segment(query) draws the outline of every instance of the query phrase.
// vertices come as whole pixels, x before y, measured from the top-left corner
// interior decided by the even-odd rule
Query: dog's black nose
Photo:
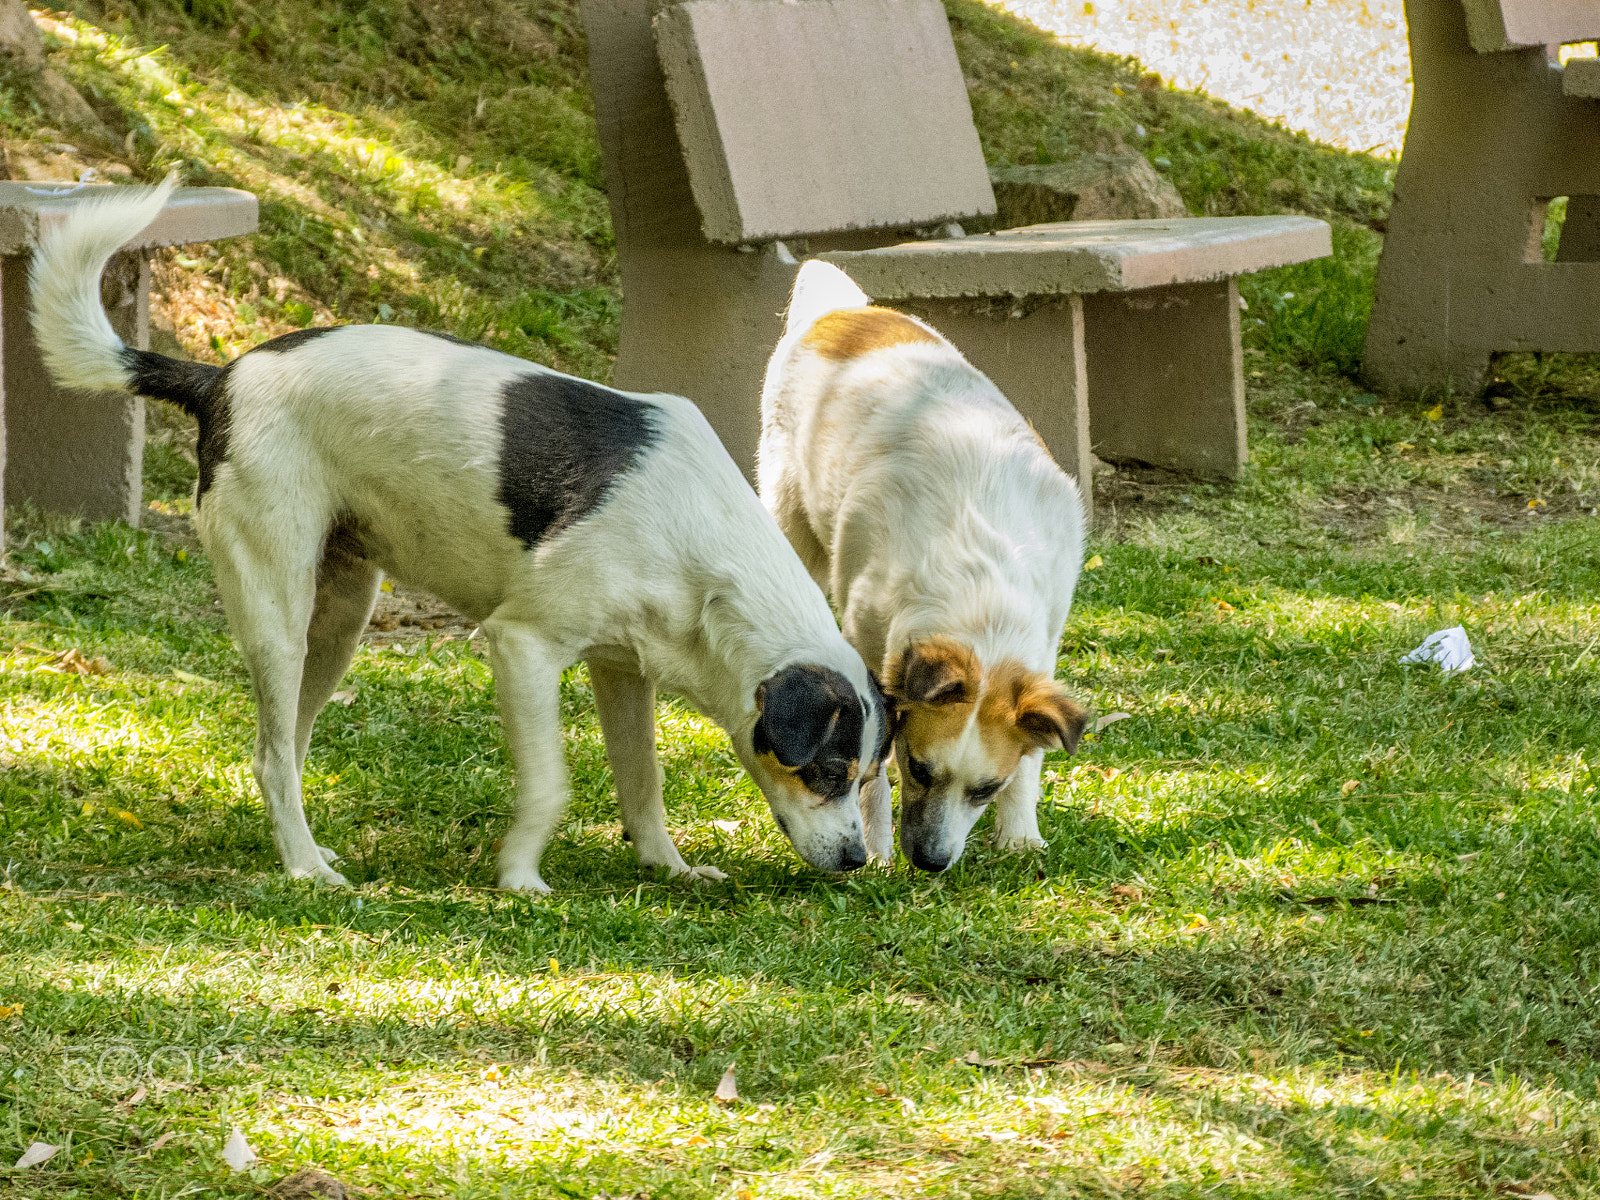
[[[912,849],[911,860],[918,869],[932,873],[944,872],[950,865],[952,860],[948,852],[937,855],[930,855],[924,848],[917,846]]]
[[[840,853],[838,869],[842,872],[849,872],[860,868],[866,864],[867,858],[865,847],[859,844],[845,847]]]

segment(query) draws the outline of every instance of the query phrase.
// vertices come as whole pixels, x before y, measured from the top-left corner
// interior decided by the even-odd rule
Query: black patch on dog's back
[[[130,389],[141,395],[174,403],[196,418],[198,426],[197,455],[199,474],[196,505],[210,487],[216,470],[227,454],[231,419],[226,380],[233,364],[223,367],[174,359],[153,352],[124,347],[120,358],[131,374]]]
[[[657,440],[648,405],[611,389],[561,374],[528,374],[505,385],[498,498],[509,513],[509,531],[529,549],[568,528],[601,505],[614,481],[630,469]]]
[[[252,348],[248,353],[287,353],[321,336],[337,331],[346,326],[331,326],[327,327],[311,327],[297,330],[279,336]]]

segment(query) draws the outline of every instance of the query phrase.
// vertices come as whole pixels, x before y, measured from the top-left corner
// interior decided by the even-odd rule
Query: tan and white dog
[[[1075,749],[1086,716],[1053,678],[1057,647],[1081,565],[1085,521],[1079,491],[1001,392],[928,325],[872,302],[841,270],[812,260],[800,269],[783,336],[769,364],[763,392],[759,493],[818,583],[830,592],[848,640],[881,674],[898,722],[893,749],[901,784],[901,846],[912,863],[925,871],[944,871],[961,856],[969,831],[992,801],[996,809],[995,840],[1007,848],[1042,847],[1036,813],[1042,757],[1047,748]],[[868,852],[881,860],[894,856],[887,770],[861,789]]]
[[[164,205],[172,181],[158,189],[115,189],[83,203],[43,240],[32,264],[33,328],[51,375],[61,386],[133,392],[177,404],[198,419],[197,531],[212,560],[226,613],[253,680],[258,716],[254,767],[282,862],[290,875],[344,883],[307,825],[300,782],[313,723],[352,660],[384,572],[433,592],[482,625],[518,779],[518,808],[498,863],[501,887],[542,892],[541,854],[569,799],[558,690],[563,669],[586,658],[624,825],[643,865],[721,879],[716,868],[686,864],[666,831],[653,705],[658,685],[683,694],[725,729],[796,851],[816,868],[845,872],[866,863],[858,789],[886,751],[886,707],[865,665],[841,635],[825,601],[695,405],[679,397],[622,393],[457,339],[388,325],[303,329],[258,346],[222,367],[182,361],[122,345],[100,306],[100,275],[109,256],[145,228]]]

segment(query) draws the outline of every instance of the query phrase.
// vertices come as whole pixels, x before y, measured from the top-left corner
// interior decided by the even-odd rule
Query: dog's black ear
[[[811,762],[826,741],[840,717],[844,701],[839,685],[843,677],[823,667],[798,664],[784,668],[758,685],[755,698],[759,714],[753,733],[753,747],[758,754],[771,754],[786,768],[794,769]],[[851,702],[860,705],[852,695]]]

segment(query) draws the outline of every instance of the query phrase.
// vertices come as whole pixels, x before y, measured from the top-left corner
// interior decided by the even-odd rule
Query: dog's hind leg
[[[224,606],[251,675],[257,706],[257,735],[253,765],[281,861],[291,876],[342,885],[348,881],[327,864],[309,829],[303,807],[296,732],[307,636],[314,596],[316,551],[321,532],[298,538],[293,531],[280,531],[269,548],[236,526],[208,540]]]
[[[892,863],[894,859],[894,840],[892,796],[886,765],[880,765],[879,772],[875,778],[863,781],[860,791],[860,801],[867,852],[870,860],[885,863]]]
[[[715,867],[687,865],[666,830],[661,771],[657,756],[655,737],[655,689],[651,683],[636,672],[608,667],[590,660],[589,673],[608,758],[612,769],[623,826],[634,844],[642,867],[665,866],[673,877],[723,879],[727,877]]]
[[[298,700],[296,735],[296,762],[302,772],[314,723],[350,665],[375,605],[381,573],[375,565],[358,554],[337,525],[327,540],[318,569],[313,609],[306,637],[307,647]]]
[[[996,845],[1004,850],[1019,851],[1044,848],[1046,844],[1039,830],[1037,818],[1040,773],[1043,760],[1043,750],[1037,750],[1022,756],[1011,778],[996,798],[994,840]]]
[[[538,868],[545,845],[568,804],[569,788],[560,717],[560,678],[567,661],[559,650],[518,621],[492,616],[480,625],[486,636],[503,726],[517,771],[517,809],[499,857],[499,887],[511,890],[549,892]]]
[[[306,649],[297,708],[295,758],[298,773],[302,777],[314,723],[348,669],[373,609],[382,572],[376,566],[356,552],[346,532],[336,525],[330,534],[318,570],[313,610],[306,636]],[[325,862],[331,864],[340,857],[336,851],[319,845],[318,850]]]

